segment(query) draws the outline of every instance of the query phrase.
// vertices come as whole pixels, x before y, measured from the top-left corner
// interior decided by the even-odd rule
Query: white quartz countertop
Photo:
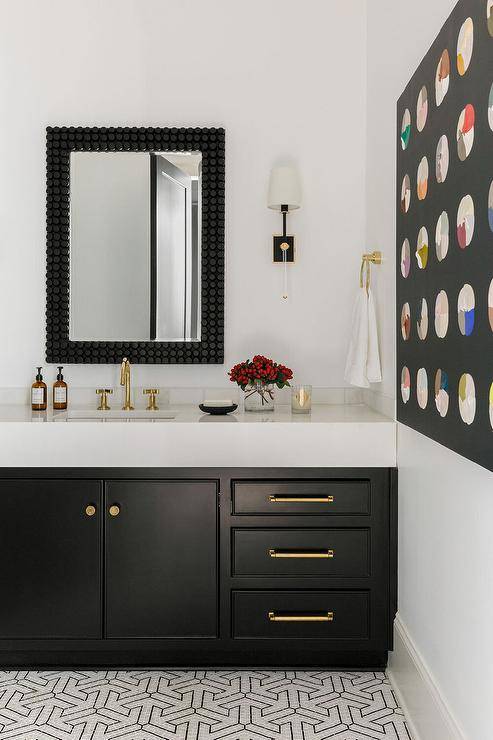
[[[31,412],[30,408],[22,405],[0,406],[0,466],[5,467],[393,467],[396,463],[396,433],[395,422],[362,404],[334,405],[314,405],[310,415],[293,415],[288,407],[279,407],[275,411],[261,414],[237,412],[224,416],[205,415],[195,406],[172,406],[161,409],[174,415],[173,419],[147,417],[130,420],[107,418],[102,411],[100,419],[69,419],[64,412]]]

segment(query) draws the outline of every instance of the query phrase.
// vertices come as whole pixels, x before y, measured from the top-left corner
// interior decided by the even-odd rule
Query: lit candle
[[[310,413],[311,409],[312,387],[311,385],[297,385],[292,388],[291,402],[292,412],[295,413]]]

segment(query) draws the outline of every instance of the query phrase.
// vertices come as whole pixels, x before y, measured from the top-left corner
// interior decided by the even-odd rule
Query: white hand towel
[[[353,312],[350,344],[345,371],[345,380],[352,385],[365,388],[369,387],[371,382],[380,382],[382,378],[379,353],[375,306],[371,290],[367,294],[366,287],[359,288]]]

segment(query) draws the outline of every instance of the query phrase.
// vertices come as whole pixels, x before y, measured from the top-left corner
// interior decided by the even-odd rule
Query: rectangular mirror
[[[200,152],[71,152],[70,161],[70,341],[200,341],[201,190],[202,156]]]
[[[221,128],[97,127],[47,127],[46,272],[46,362],[56,364],[83,363],[120,363],[123,356],[141,364],[221,364],[224,356],[225,131]]]

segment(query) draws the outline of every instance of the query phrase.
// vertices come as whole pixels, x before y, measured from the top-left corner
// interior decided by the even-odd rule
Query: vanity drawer
[[[290,515],[368,515],[370,511],[370,480],[298,480],[284,481],[275,480],[271,481],[233,481],[233,514]]]
[[[286,638],[345,639],[364,640],[369,638],[369,592],[365,591],[235,591],[233,595],[233,638],[247,638],[286,639]]]
[[[233,533],[233,576],[269,576],[278,577],[313,576],[324,577],[333,576],[366,577],[370,574],[370,533],[368,529],[235,529]]]

